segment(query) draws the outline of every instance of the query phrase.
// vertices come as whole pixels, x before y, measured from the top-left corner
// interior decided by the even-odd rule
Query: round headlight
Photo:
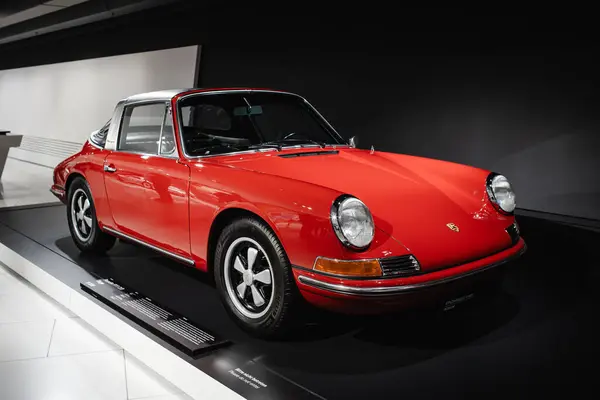
[[[344,195],[337,199],[332,206],[330,215],[332,224],[335,232],[340,241],[348,247],[358,250],[362,250],[369,246],[374,236],[374,224],[371,213],[365,204],[355,197]]]
[[[493,173],[488,177],[487,184],[487,189],[488,195],[493,204],[502,211],[506,213],[512,213],[516,206],[516,197],[511,185],[507,178],[505,176]]]

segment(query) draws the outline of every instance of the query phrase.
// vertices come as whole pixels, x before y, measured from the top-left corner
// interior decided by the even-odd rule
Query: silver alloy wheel
[[[258,319],[265,315],[270,309],[273,302],[275,291],[273,269],[265,250],[254,240],[247,237],[242,237],[233,241],[228,248],[224,260],[224,275],[225,285],[229,296],[236,309],[243,315],[252,319]]]
[[[92,232],[92,225],[91,204],[87,194],[83,189],[77,189],[73,195],[71,201],[71,220],[75,233],[80,241],[85,242],[89,240]]]

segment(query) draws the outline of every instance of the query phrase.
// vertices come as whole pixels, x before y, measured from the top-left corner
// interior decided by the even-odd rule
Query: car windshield
[[[192,96],[184,99],[179,103],[179,117],[181,122],[183,145],[186,153],[191,156],[219,154],[271,147],[281,149],[288,146],[321,146],[346,144],[340,136],[302,98],[291,94],[268,92],[234,92],[222,94],[208,94]]]

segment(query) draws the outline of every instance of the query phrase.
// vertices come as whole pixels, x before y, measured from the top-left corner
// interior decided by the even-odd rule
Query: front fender
[[[311,269],[317,256],[341,259],[375,258],[408,253],[404,247],[381,229],[377,229],[374,240],[370,247],[364,252],[351,251],[342,245],[333,231],[329,217],[330,208],[334,201],[341,193],[332,189],[283,177],[208,163],[204,164],[197,163],[191,166],[190,201],[190,231],[192,252],[199,268],[205,269],[206,265],[210,227],[217,216],[225,210],[232,208],[244,209],[257,215],[267,222],[281,242],[292,264]]]

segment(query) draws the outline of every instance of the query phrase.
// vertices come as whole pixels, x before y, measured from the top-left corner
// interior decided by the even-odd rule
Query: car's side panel
[[[331,189],[279,177],[231,168],[207,160],[191,163],[190,204],[191,247],[194,260],[200,269],[206,269],[207,252],[210,227],[219,213],[230,208],[239,208],[255,213],[268,223],[281,241],[292,264],[311,269],[317,256],[346,259],[385,257],[391,254],[398,255],[407,253],[406,249],[389,235],[380,230],[376,231],[375,239],[367,251],[359,253],[354,252],[341,245],[331,227],[329,212],[332,203],[339,193]]]
[[[152,157],[148,159],[145,179],[148,184],[146,188],[147,192],[146,205],[149,211],[143,217],[151,230],[142,232],[152,243],[166,250],[190,259],[190,236],[188,191],[190,171],[188,165],[179,162],[173,158],[157,157]]]
[[[104,183],[115,226],[113,227],[124,233],[136,236],[143,232],[151,232],[152,228],[144,217],[150,210],[146,204],[148,182],[146,176],[148,157],[143,155],[123,152],[111,152],[106,158],[105,163],[109,168],[114,168],[115,172],[104,172]]]
[[[188,206],[189,167],[172,158],[114,151],[106,157],[105,164],[116,170],[112,172],[104,172],[104,181],[114,222],[110,227],[120,232],[165,250],[187,258],[190,256]]]

